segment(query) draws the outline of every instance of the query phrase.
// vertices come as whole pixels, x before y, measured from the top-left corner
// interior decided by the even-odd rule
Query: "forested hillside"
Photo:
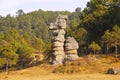
[[[40,53],[47,57],[49,55],[48,52],[50,51],[51,43],[51,33],[48,28],[51,22],[53,22],[59,14],[63,14],[68,15],[69,19],[67,22],[68,26],[70,27],[75,24],[72,23],[76,22],[78,24],[80,20],[79,19],[78,13],[75,12],[71,13],[67,11],[55,11],[57,12],[49,11],[44,11],[40,9],[41,10],[30,12],[32,13],[23,13],[25,12],[21,9],[16,12],[16,17],[14,17],[9,14],[5,17],[0,16],[0,57],[0,65],[1,67],[5,65],[6,64],[6,60],[9,62],[8,65],[16,65],[25,66],[25,64],[30,62],[33,60],[34,54],[35,52]]]
[[[92,50],[93,51],[101,51],[101,53],[114,53],[115,50],[117,55],[120,48],[120,1],[118,0],[89,0],[91,1],[87,3],[87,7],[82,11],[79,14],[80,21],[79,26],[75,27],[73,28],[75,29],[71,29],[71,33],[68,33],[73,36],[78,40],[80,47],[80,52],[84,54],[84,53],[88,52],[87,53]],[[88,46],[93,43],[96,43],[92,45],[98,44],[99,47],[102,47],[100,48],[95,48],[93,47],[92,49]]]
[[[116,57],[120,50],[120,1],[118,0],[89,0],[91,1],[87,3],[87,7],[83,10],[81,11],[79,7],[75,9],[75,12],[61,11],[49,11],[39,10],[28,13],[23,13],[25,12],[21,9],[16,12],[16,17],[14,17],[9,14],[6,17],[0,16],[0,67],[2,67],[6,65],[11,65],[9,66],[15,65],[19,65],[23,67],[27,65],[25,64],[28,63],[32,61],[33,59],[33,54],[36,52],[42,53],[46,58],[50,53],[49,53],[51,45],[51,33],[48,28],[48,27],[50,23],[55,21],[56,17],[60,14],[63,14],[68,15],[67,27],[66,32],[67,30],[66,36],[73,36],[78,41],[79,45],[79,55],[85,55],[90,53],[91,52],[96,54],[97,53],[116,53]]]

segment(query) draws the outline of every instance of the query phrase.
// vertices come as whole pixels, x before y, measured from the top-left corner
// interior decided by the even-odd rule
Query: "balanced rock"
[[[69,18],[65,15],[59,15],[56,21],[56,23],[60,30],[61,29],[66,29],[66,20]]]
[[[72,37],[68,37],[65,42],[65,59],[63,60],[68,61],[72,61],[78,58],[79,57],[77,53],[77,49],[79,48],[78,45],[77,41]]]
[[[78,42],[72,37],[68,37],[65,42],[65,50],[72,50],[80,48],[79,47]]]
[[[66,29],[66,20],[69,18],[65,15],[59,15],[57,18],[55,23],[50,23],[49,29],[51,30],[62,29]]]

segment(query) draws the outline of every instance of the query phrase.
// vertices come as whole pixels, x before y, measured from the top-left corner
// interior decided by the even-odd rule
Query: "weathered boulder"
[[[68,50],[70,51],[66,51],[65,54],[77,54],[77,50]]]
[[[114,68],[110,68],[107,70],[107,74],[118,74],[118,70]]]
[[[61,29],[66,29],[66,20],[69,18],[65,15],[59,15],[56,21],[56,23],[60,30]]]
[[[64,62],[69,61],[73,61],[79,58],[80,57],[76,54],[67,54],[66,56],[65,54]]]
[[[64,42],[65,40],[64,36],[63,35],[60,35],[52,37],[52,41],[57,41]]]
[[[65,50],[72,50],[80,48],[79,47],[78,42],[72,37],[68,37],[65,42]]]
[[[79,57],[77,53],[77,49],[79,48],[77,41],[72,37],[68,37],[65,42],[65,57],[64,61],[66,62],[67,61],[72,61],[78,58]]]
[[[57,18],[55,23],[50,23],[49,29],[51,30],[62,29],[66,29],[66,20],[69,18],[65,15],[59,15]]]

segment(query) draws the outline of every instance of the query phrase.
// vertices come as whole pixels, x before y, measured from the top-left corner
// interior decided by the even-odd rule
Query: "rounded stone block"
[[[52,50],[55,51],[64,51],[64,48],[62,47],[53,47]]]
[[[77,50],[68,50],[70,51],[66,51],[65,54],[77,54]]]
[[[58,55],[64,55],[64,51],[55,51],[54,50],[53,55],[57,56]]]
[[[53,42],[52,45],[54,47],[63,47],[64,45],[64,43],[62,42],[55,41],[57,42]]]

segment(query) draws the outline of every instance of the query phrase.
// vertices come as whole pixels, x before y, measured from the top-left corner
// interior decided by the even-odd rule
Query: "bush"
[[[63,65],[61,65],[56,68],[55,68],[53,72],[56,73],[67,73],[72,74],[73,73],[77,73],[83,70],[82,66],[78,65],[75,64],[74,66],[74,62],[67,62]]]
[[[54,68],[56,69],[52,71],[55,73],[65,73],[65,67],[62,65],[61,65],[56,68]]]

